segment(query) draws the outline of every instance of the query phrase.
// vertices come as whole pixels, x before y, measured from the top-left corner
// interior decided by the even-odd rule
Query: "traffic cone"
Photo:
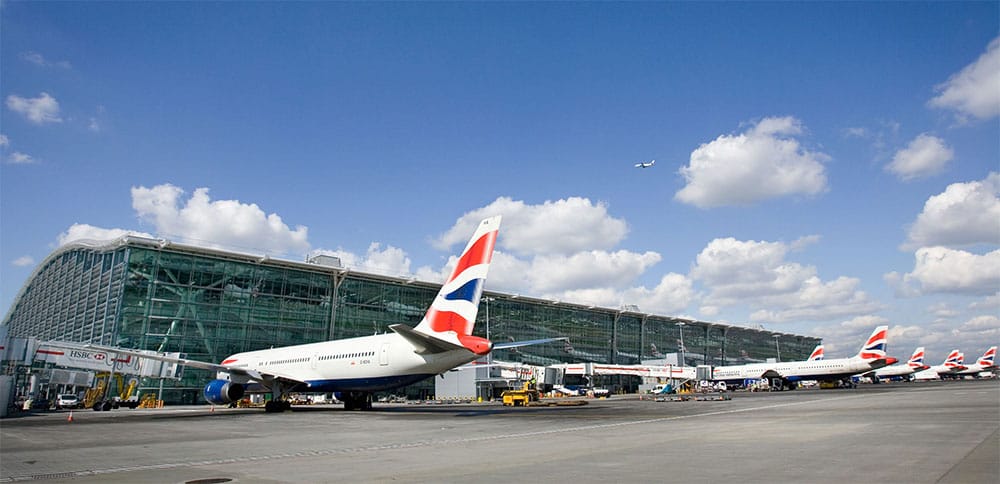
[[[73,422],[73,412],[72,409],[67,418],[67,422]]]

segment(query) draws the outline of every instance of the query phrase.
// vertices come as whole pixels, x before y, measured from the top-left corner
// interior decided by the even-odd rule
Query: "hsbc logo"
[[[70,350],[68,353],[68,357],[76,359],[92,359],[98,361],[103,361],[107,360],[107,353],[96,353],[84,351],[76,350]]]

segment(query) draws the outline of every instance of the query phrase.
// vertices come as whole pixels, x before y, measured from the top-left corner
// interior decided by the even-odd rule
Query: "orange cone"
[[[73,414],[72,409],[67,418],[67,422],[73,422]]]

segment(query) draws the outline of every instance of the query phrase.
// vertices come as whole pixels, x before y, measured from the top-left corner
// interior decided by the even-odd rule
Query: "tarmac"
[[[732,393],[732,400],[660,402],[631,395],[590,401],[582,406],[510,408],[494,404],[376,404],[372,411],[343,411],[340,405],[302,406],[281,414],[268,414],[259,409],[235,409],[201,406],[109,411],[76,410],[68,422],[69,411],[35,413],[0,420],[0,481],[173,483],[382,482],[469,482],[519,480],[530,482],[767,482],[1000,483],[1000,380],[977,380],[866,385],[852,390],[802,390],[768,393]]]

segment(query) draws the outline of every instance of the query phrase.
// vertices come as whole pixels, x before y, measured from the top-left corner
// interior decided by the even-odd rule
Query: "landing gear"
[[[343,396],[345,410],[371,410],[372,406],[372,394],[367,392],[346,392]]]
[[[274,413],[283,412],[290,409],[291,404],[289,401],[281,400],[270,400],[265,403],[265,412]]]

